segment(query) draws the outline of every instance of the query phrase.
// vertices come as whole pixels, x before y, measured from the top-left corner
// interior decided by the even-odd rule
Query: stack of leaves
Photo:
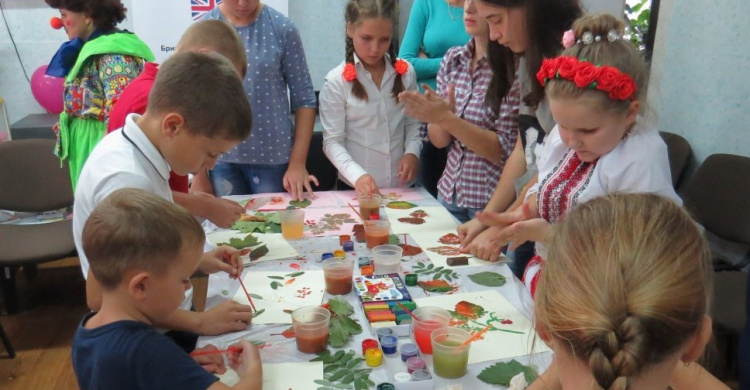
[[[314,380],[315,383],[321,385],[318,390],[346,389],[365,390],[376,384],[368,378],[373,369],[365,368],[366,369],[359,368],[364,360],[359,356],[355,357],[356,352],[352,350],[345,352],[341,350],[333,354],[326,349],[310,361],[322,361],[324,365],[324,379]]]
[[[230,229],[235,230],[245,233],[251,233],[255,232],[260,233],[281,233],[281,224],[279,212],[273,212],[265,213],[257,212],[248,220],[238,220]]]
[[[506,279],[503,275],[493,272],[487,271],[474,274],[468,276],[473,282],[484,286],[493,287],[498,287],[502,286],[506,283]]]
[[[329,300],[324,306],[331,312],[331,316],[329,324],[329,344],[331,347],[338,348],[342,347],[348,342],[352,335],[362,334],[362,326],[348,316],[354,314],[354,309],[348,302],[342,299],[334,297]]]
[[[230,246],[241,251],[242,256],[249,254],[250,261],[254,261],[267,254],[269,251],[265,244],[254,249],[250,248],[260,244],[257,237],[250,233],[241,239],[234,237],[230,238],[228,242],[217,244],[220,245],[225,245]]]
[[[418,263],[413,266],[414,273],[420,275],[427,275],[434,274],[431,280],[437,280],[444,277],[447,281],[453,281],[454,279],[458,279],[459,275],[450,268],[448,268],[441,266],[435,268],[433,263],[429,263],[426,267],[424,263]]]
[[[534,369],[534,368],[524,365],[514,359],[507,363],[503,362],[497,363],[486,368],[478,375],[478,379],[479,379],[486,383],[505,386],[509,386],[511,379],[520,373],[524,374],[527,383],[530,384],[536,379],[538,375]]]

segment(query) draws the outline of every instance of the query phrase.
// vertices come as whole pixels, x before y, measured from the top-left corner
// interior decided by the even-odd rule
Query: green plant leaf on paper
[[[398,235],[392,234],[390,236],[389,234],[388,244],[391,245],[398,245],[400,244],[400,240]]]
[[[506,279],[503,275],[493,272],[487,271],[469,275],[468,276],[473,282],[484,286],[493,287],[498,287],[502,286],[506,283]]]
[[[477,378],[488,384],[495,384],[505,386],[509,386],[510,380],[519,373],[524,373],[525,378],[527,383],[532,383],[538,376],[536,372],[532,367],[524,365],[514,359],[507,363],[503,362],[497,363],[486,368],[477,376]]]
[[[252,250],[249,255],[250,261],[255,261],[269,253],[269,249],[268,249],[267,245],[262,245]]]
[[[252,221],[236,221],[234,225],[232,225],[230,229],[239,231],[243,233],[253,233],[255,232],[260,233],[264,233],[265,231],[266,222]]]
[[[252,298],[260,300],[265,299],[260,295],[252,293],[249,293],[249,294]]]
[[[245,248],[254,246],[259,244],[258,238],[251,234],[247,234],[244,238],[240,239],[241,238],[231,237],[227,243],[220,243],[216,245],[226,245],[234,248],[240,250]]]
[[[265,312],[265,308],[258,310],[252,313],[252,318],[254,318],[258,316],[264,312]]]
[[[274,290],[278,289],[278,288],[283,286],[282,284],[276,281],[272,281],[270,287]]]
[[[417,205],[406,201],[393,201],[388,203],[387,202],[386,207],[393,209],[410,209],[416,207],[417,207]]]
[[[304,199],[301,201],[293,200],[289,201],[289,205],[293,206],[296,208],[305,208],[311,205],[311,200],[309,199]]]
[[[267,276],[268,278],[278,280],[284,280],[284,277],[280,276],[270,275],[272,276]]]
[[[304,274],[306,272],[302,271],[296,271],[298,272],[294,272],[289,274],[284,275],[287,277],[292,277],[292,278],[300,276]]]
[[[336,298],[331,298],[328,302],[330,306],[330,310],[334,313],[338,315],[348,316],[354,313],[354,310],[351,304],[346,301],[342,299]]]

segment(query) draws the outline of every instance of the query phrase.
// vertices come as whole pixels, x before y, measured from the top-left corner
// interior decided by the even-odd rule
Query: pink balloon
[[[58,114],[62,112],[64,107],[63,102],[64,78],[53,77],[45,74],[48,65],[42,65],[33,72],[31,79],[31,90],[34,97],[39,104],[48,112]]]

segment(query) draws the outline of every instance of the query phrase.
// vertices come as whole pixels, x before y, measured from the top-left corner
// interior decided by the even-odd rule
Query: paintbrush
[[[244,284],[242,279],[242,275],[238,275],[237,278],[240,284],[242,289],[246,295],[246,297],[247,297],[251,307],[254,312],[258,310],[255,307],[251,297]],[[231,255],[227,254],[229,253],[224,252],[223,257],[224,261],[230,264],[232,263],[231,259]]]
[[[194,351],[189,354],[191,357],[207,355],[219,354],[223,354],[233,352],[241,352],[242,350],[241,348],[237,347],[229,347],[228,349],[222,350],[210,350]]]

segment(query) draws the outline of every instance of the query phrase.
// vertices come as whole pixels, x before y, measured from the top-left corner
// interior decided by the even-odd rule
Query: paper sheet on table
[[[247,270],[243,279],[244,284],[252,298],[255,307],[259,313],[252,320],[252,324],[292,324],[290,312],[304,306],[316,306],[321,304],[325,291],[325,283],[323,271],[319,270],[272,272],[264,272]],[[249,301],[241,287],[232,299],[238,302],[249,306]]]
[[[291,194],[286,193],[267,193],[254,195],[250,196],[246,195],[228,197],[244,205],[253,199],[264,200],[261,204],[266,203],[259,207],[260,210],[284,210],[291,206],[289,202],[293,200]],[[308,193],[303,194],[305,199],[310,200],[310,205],[306,208],[315,207],[337,207],[346,206],[346,203],[342,204],[339,198],[332,192],[326,190],[321,192],[316,192],[312,198]]]
[[[427,199],[424,195],[412,189],[406,188],[384,188],[379,190],[383,198],[383,205],[391,201],[418,201]],[[347,191],[337,191],[333,192],[341,202],[345,205],[348,203],[357,206],[359,205],[357,193],[353,190]]]
[[[267,261],[285,259],[299,256],[299,254],[283,237],[281,233],[252,233],[257,237],[260,244],[252,247],[254,249],[266,244],[269,253],[252,262]],[[226,230],[224,231],[216,231],[207,235],[209,243],[215,247],[219,244],[228,242],[230,238],[244,239],[248,234],[232,230]],[[241,256],[245,265],[251,263],[249,255]]]
[[[453,325],[475,333],[481,330],[490,322],[496,327],[500,329],[522,332],[522,334],[510,333],[498,330],[491,329],[485,333],[482,339],[472,342],[468,364],[494,360],[500,360],[533,353],[540,353],[550,350],[543,341],[537,337],[531,322],[524,316],[507,300],[498,292],[494,290],[485,291],[447,295],[440,295],[424,298],[414,299],[418,307],[433,306],[456,312],[456,306],[459,302],[464,301],[481,306],[484,310],[484,314],[478,318]],[[502,320],[509,320],[513,323],[502,324]]]
[[[476,258],[468,254],[458,253],[459,245],[452,245],[444,244],[439,242],[440,238],[445,235],[451,233],[455,234],[455,228],[454,230],[434,231],[413,231],[409,233],[412,239],[422,248],[424,252],[435,266],[447,266],[447,257],[465,256],[469,257],[468,266],[476,266],[489,265],[493,263]],[[454,252],[446,255],[438,253],[431,249],[439,248],[446,247],[452,248]]]
[[[265,390],[304,390],[317,388],[319,385],[315,384],[314,380],[319,379],[323,379],[323,362],[304,362],[300,363],[263,364],[263,379],[262,388]],[[227,367],[226,374],[216,375],[222,383],[228,386],[233,386],[239,382],[239,377],[233,369]]]
[[[350,207],[346,206],[342,208],[309,208],[305,209],[305,228],[304,237],[325,236],[336,236],[344,234],[351,235],[354,224],[363,223],[358,216]]]
[[[455,233],[458,226],[456,221],[450,212],[443,207],[439,206],[419,206],[409,209],[393,209],[385,207],[387,218],[391,225],[392,234],[397,234],[410,233],[416,231],[432,231],[449,232]],[[399,218],[413,218],[412,214],[419,211],[423,211],[427,215],[421,218],[425,220],[423,224],[416,224],[399,221]]]

